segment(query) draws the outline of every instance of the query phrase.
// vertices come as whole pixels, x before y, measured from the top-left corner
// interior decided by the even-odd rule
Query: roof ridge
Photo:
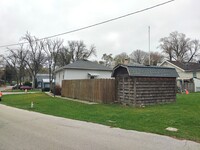
[[[129,75],[130,76],[137,77],[135,76],[142,77],[178,77],[178,75],[175,69],[175,68],[166,67],[154,66],[133,66],[123,65],[119,65],[115,67],[113,71],[112,76],[114,76],[115,72],[115,70],[122,67],[122,68],[126,68],[127,71]]]
[[[156,66],[143,66],[131,65],[127,65],[127,67],[131,67],[144,68],[151,68],[162,69],[160,68],[169,69],[174,69],[170,67]]]
[[[57,69],[57,71],[61,70],[62,69],[79,69],[88,70],[86,69],[91,70],[97,70],[108,71],[112,71],[112,68],[110,68],[101,64],[97,63],[98,62],[94,62],[87,60],[78,60],[74,62],[69,64]]]

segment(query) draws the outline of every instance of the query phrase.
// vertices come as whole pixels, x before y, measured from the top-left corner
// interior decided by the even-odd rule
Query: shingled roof
[[[193,71],[200,70],[200,63],[188,62],[173,61],[167,61],[178,67],[186,71]]]
[[[138,77],[177,77],[179,76],[174,68],[165,67],[151,66],[137,66],[123,65],[119,65],[114,68],[112,73],[112,77],[115,77],[116,75],[115,71],[121,68],[125,68],[127,71],[129,76]]]
[[[59,70],[66,69],[74,69],[89,70],[97,70],[108,71],[112,71],[112,69],[103,65],[99,64],[95,62],[93,62],[86,60],[80,60],[76,61],[73,63],[67,65],[56,70],[57,73]]]

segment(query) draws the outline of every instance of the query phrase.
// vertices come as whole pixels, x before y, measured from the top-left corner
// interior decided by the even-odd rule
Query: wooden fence
[[[182,90],[184,93],[185,88],[186,89],[190,92],[194,92],[195,91],[194,87],[195,89],[194,83],[190,82],[185,82]]]
[[[62,83],[62,90],[61,94],[63,97],[67,97],[75,99],[85,100],[88,101],[102,103],[110,103],[114,102],[116,97],[115,95],[116,91],[115,84],[115,79],[86,79],[82,80],[63,80]]]

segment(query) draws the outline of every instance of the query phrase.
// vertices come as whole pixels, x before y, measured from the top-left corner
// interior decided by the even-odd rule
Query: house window
[[[95,79],[95,76],[90,76],[90,79]]]
[[[89,80],[90,79],[94,79],[98,77],[100,75],[98,74],[92,73],[88,73]]]
[[[194,78],[198,77],[196,76],[196,72],[193,72],[193,78]]]
[[[44,88],[50,88],[50,83],[44,83]]]

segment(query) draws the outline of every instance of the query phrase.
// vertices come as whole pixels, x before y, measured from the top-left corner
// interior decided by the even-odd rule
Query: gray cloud
[[[28,31],[33,35],[40,38],[51,35],[67,31],[99,22],[145,8],[165,1],[166,0],[130,0],[126,1],[120,0],[112,0],[108,1],[104,0],[87,0],[83,1],[79,0],[58,0],[60,1],[52,0],[19,0],[17,1],[7,0],[5,1],[0,1],[0,17],[1,21],[0,28],[0,45],[17,43],[21,37]],[[96,45],[98,57],[94,59],[100,59],[103,53],[111,53],[114,55],[118,54],[124,51],[130,54],[133,50],[140,49],[147,51],[148,49],[148,26],[151,26],[151,50],[158,51],[159,39],[176,30],[183,33],[192,38],[200,39],[199,29],[200,25],[200,13],[199,8],[200,1],[196,0],[176,0],[169,4],[138,14],[119,20],[82,31],[70,34],[61,36],[65,41],[70,40],[83,40],[88,45],[92,44]],[[0,49],[1,54],[5,52],[4,49]]]

